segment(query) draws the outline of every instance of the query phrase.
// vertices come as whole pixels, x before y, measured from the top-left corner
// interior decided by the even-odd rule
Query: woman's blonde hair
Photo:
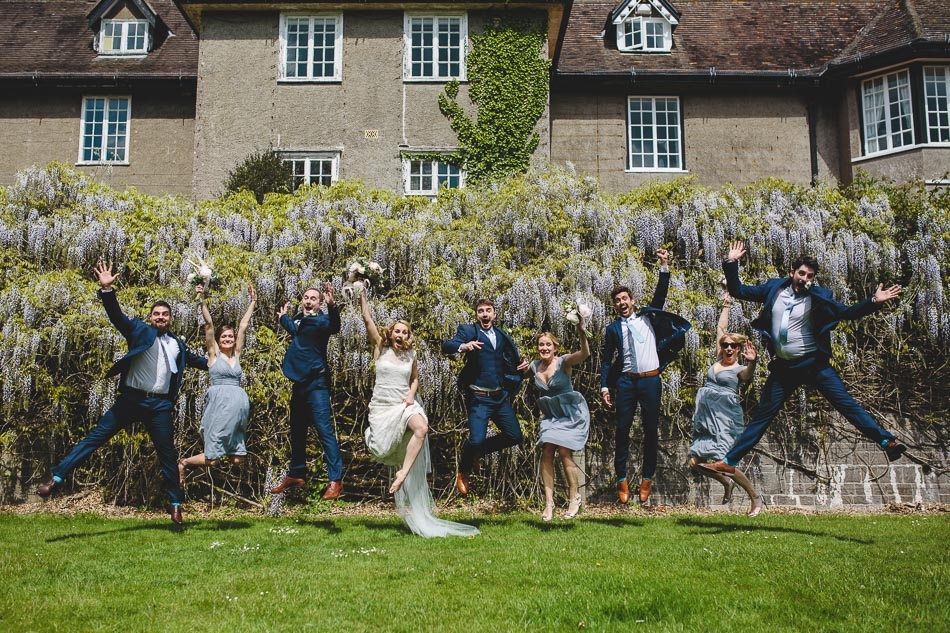
[[[535,340],[536,346],[540,341],[542,337],[546,337],[550,339],[554,345],[555,349],[559,349],[560,345],[559,339],[555,335],[549,331],[544,331],[536,335]]]
[[[383,347],[392,347],[391,333],[394,327],[398,324],[402,324],[406,326],[408,330],[408,335],[405,340],[405,350],[413,350],[415,345],[415,340],[412,327],[410,323],[403,319],[398,319],[390,325],[380,329],[381,345]]]

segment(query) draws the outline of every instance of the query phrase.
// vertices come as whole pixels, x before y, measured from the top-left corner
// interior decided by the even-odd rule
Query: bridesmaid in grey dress
[[[578,479],[579,469],[573,459],[573,451],[583,450],[588,439],[590,415],[587,403],[582,394],[574,390],[571,379],[572,369],[591,355],[582,320],[576,324],[580,341],[580,349],[570,354],[557,355],[559,341],[551,332],[543,332],[536,337],[539,359],[532,362],[528,369],[534,376],[534,383],[542,416],[538,444],[542,445],[541,473],[545,499],[545,506],[541,520],[548,521],[552,519],[554,508],[554,457],[556,452],[560,455],[568,486],[569,506],[562,518],[573,519],[581,509],[581,497],[578,491]]]
[[[234,465],[240,464],[246,455],[245,432],[249,415],[249,399],[241,384],[243,372],[240,363],[240,357],[243,350],[246,332],[256,305],[256,293],[253,286],[248,286],[250,302],[239,324],[236,333],[232,326],[222,326],[216,333],[210,313],[206,305],[203,285],[195,287],[199,295],[202,314],[205,322],[205,338],[211,384],[206,394],[201,423],[204,446],[203,452],[179,461],[179,473],[183,482],[186,469],[192,467],[216,465],[220,459],[226,458]]]
[[[723,306],[717,326],[718,361],[708,368],[705,385],[697,391],[695,411],[693,418],[693,435],[690,449],[689,465],[694,472],[714,478],[724,485],[723,505],[731,501],[735,481],[751,496],[752,504],[749,516],[757,516],[762,510],[761,498],[745,475],[738,469],[731,477],[699,466],[704,462],[722,460],[744,428],[744,418],[739,399],[740,385],[752,378],[757,357],[756,351],[748,337],[727,331],[732,300],[729,294],[725,293]],[[741,365],[738,361],[740,352],[746,363]]]

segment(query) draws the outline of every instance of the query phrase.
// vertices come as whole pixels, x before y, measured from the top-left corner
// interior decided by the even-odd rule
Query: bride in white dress
[[[418,367],[411,327],[405,320],[398,320],[389,327],[379,330],[374,323],[364,291],[359,292],[361,313],[365,323],[376,367],[376,380],[369,408],[369,424],[365,432],[366,445],[373,457],[381,463],[398,468],[389,492],[394,494],[397,510],[414,534],[425,537],[466,536],[478,534],[478,528],[436,518],[433,513],[434,503],[428,486],[427,475],[431,470],[427,436],[428,428],[426,415],[418,395]]]

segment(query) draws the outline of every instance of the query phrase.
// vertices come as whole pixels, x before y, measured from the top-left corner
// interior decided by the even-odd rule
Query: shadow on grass
[[[814,537],[825,537],[844,542],[866,545],[874,545],[875,541],[868,539],[862,539],[823,532],[783,527],[743,523],[728,523],[711,520],[706,520],[694,518],[681,518],[676,520],[677,525],[688,528],[700,528],[706,530],[710,534],[718,534],[737,531],[761,532],[765,533],[774,532],[789,534],[796,534]]]
[[[186,523],[182,526],[166,522],[152,522],[107,530],[78,532],[70,534],[66,534],[46,539],[47,544],[81,538],[87,538],[111,535],[124,532],[149,531],[180,533],[191,530],[202,531],[200,530],[223,531],[251,528],[250,522],[230,520],[210,521],[204,520],[196,523]]]

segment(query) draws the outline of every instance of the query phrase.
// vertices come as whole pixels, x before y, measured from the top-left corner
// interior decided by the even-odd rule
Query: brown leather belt
[[[621,372],[624,376],[635,379],[650,377],[659,375],[660,371],[659,369],[649,371],[640,373],[628,372]]]
[[[122,387],[120,390],[120,394],[134,396],[144,398],[155,398],[168,399],[169,396],[167,392],[163,393],[151,392],[129,387]]]
[[[501,393],[504,390],[498,389],[500,390],[489,391],[475,390],[471,390],[474,395],[493,397]]]

